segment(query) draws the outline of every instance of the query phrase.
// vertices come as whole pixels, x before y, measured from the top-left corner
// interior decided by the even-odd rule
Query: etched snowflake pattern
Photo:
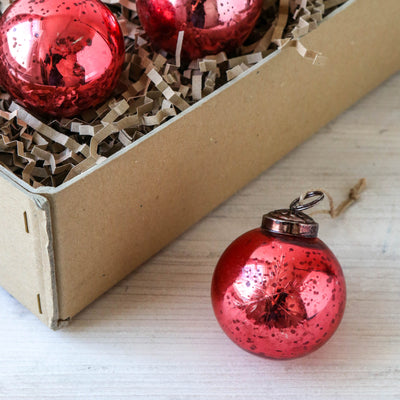
[[[301,288],[302,284],[289,273],[288,265],[284,260],[284,254],[280,259],[276,259],[272,262],[266,261],[262,261],[256,258],[252,259],[244,268],[241,278],[236,281],[233,285],[233,301],[238,308],[246,312],[246,316],[257,324],[266,326],[270,328],[274,327],[279,329],[295,327],[307,318],[307,312],[301,296]]]

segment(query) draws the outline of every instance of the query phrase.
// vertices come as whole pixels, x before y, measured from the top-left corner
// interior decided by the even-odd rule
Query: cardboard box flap
[[[1,174],[5,177],[0,182],[0,197],[2,201],[2,210],[0,214],[0,225],[8,229],[0,229],[0,246],[3,250],[0,260],[0,285],[16,298],[48,326],[55,327],[58,319],[58,313],[57,298],[54,269],[54,262],[51,229],[51,223],[49,203],[45,197],[38,195],[34,195],[16,183],[5,174]]]

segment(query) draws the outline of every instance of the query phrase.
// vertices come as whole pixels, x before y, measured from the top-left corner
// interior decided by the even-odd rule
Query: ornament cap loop
[[[312,207],[324,199],[324,193],[321,191],[310,191],[297,198],[290,204],[289,209],[282,209],[273,211],[263,216],[261,228],[274,233],[298,236],[308,238],[315,238],[318,234],[318,223],[312,218],[301,211],[303,211]],[[304,204],[304,200],[315,197],[316,198]]]
[[[321,191],[310,191],[297,198],[293,201],[292,202],[289,207],[291,211],[302,211],[308,209],[312,207],[324,199],[324,193]],[[304,200],[308,199],[313,197],[317,198],[307,203],[304,203]]]

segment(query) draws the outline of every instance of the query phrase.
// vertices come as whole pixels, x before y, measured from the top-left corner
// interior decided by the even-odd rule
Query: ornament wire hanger
[[[292,202],[289,207],[291,212],[295,212],[302,211],[308,209],[312,207],[324,199],[324,192],[320,190],[315,190],[317,191],[311,191],[304,193],[299,197],[293,201]],[[313,197],[317,197],[317,198],[309,202],[305,203],[306,198],[307,199],[311,198]]]

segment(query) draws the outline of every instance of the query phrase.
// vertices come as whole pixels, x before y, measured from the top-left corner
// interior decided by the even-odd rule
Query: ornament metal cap
[[[315,238],[318,234],[318,223],[308,215],[301,211],[311,208],[322,200],[323,200],[324,196],[323,192],[319,191],[311,191],[296,199],[290,204],[289,209],[281,209],[273,211],[263,215],[261,228],[270,232],[309,238]],[[307,203],[303,201],[312,197],[316,197],[315,199]]]

